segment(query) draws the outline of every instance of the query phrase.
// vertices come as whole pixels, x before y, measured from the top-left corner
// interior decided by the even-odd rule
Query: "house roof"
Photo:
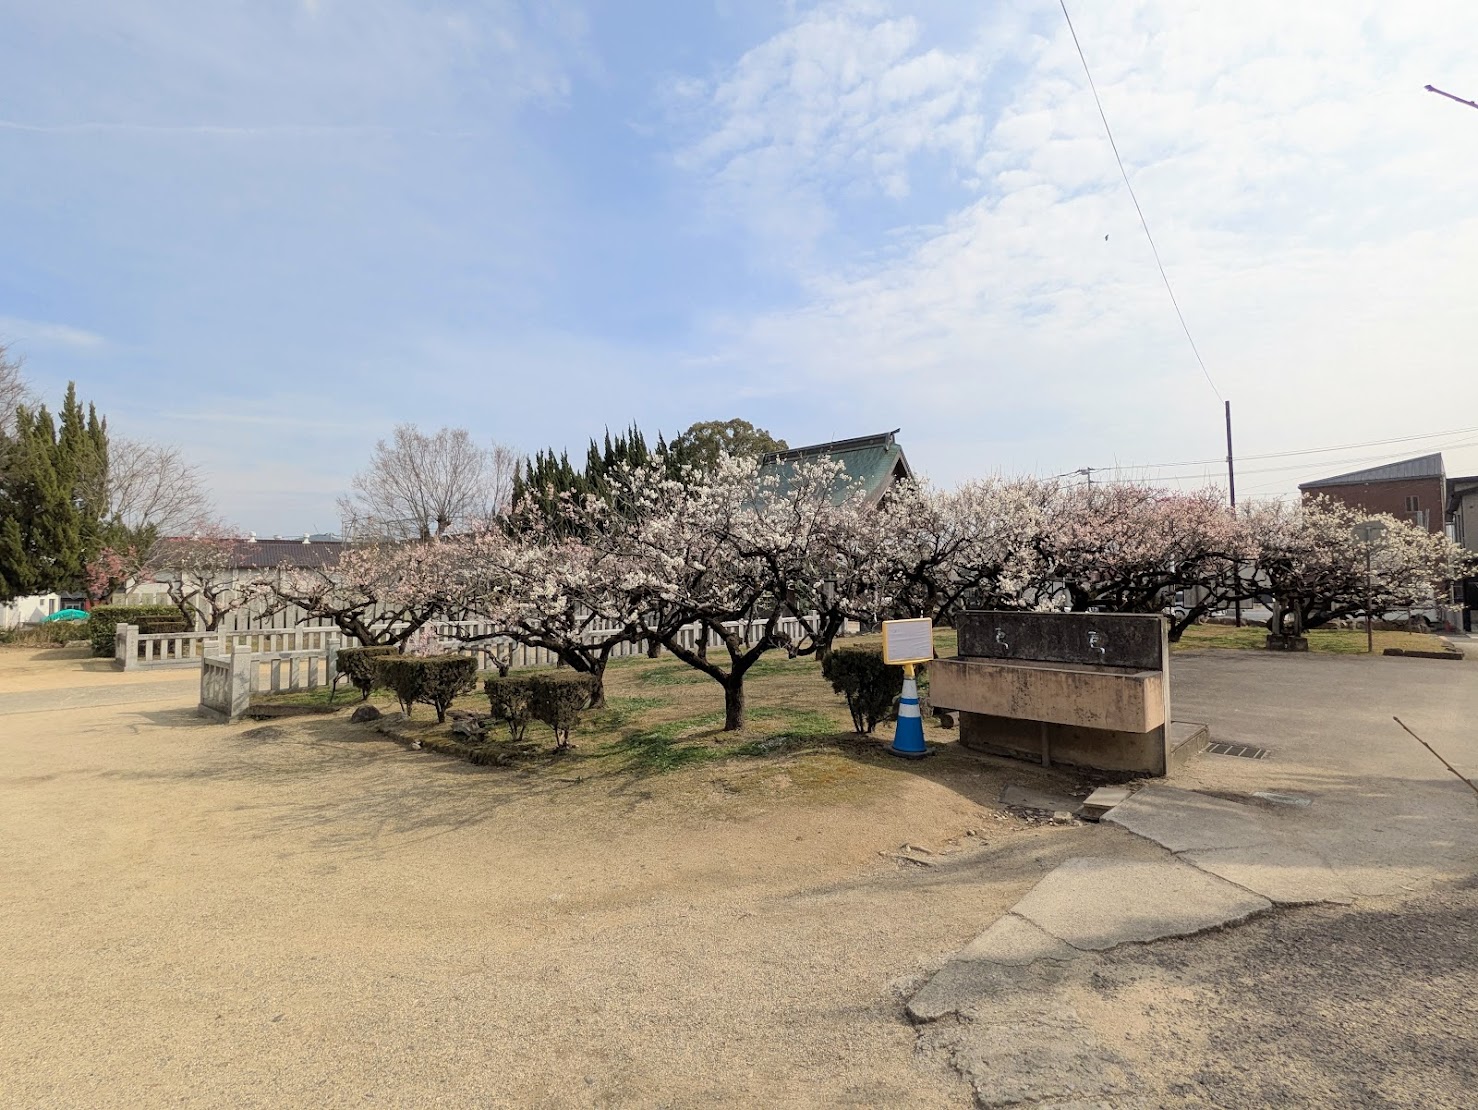
[[[1451,513],[1456,512],[1461,502],[1465,496],[1478,492],[1478,475],[1450,477],[1446,481],[1448,498],[1446,512]]]
[[[850,489],[859,486],[865,491],[867,504],[875,504],[895,481],[914,477],[902,449],[895,438],[899,428],[888,432],[800,447],[762,457],[762,470],[778,472],[784,484],[798,461],[829,457],[840,462],[850,483],[839,485],[835,493],[836,500],[840,501]]]
[[[297,568],[317,569],[337,565],[343,545],[342,541],[317,539],[307,540],[260,540],[252,537],[222,540],[221,545],[226,548],[227,564],[232,569],[272,569],[285,565]],[[162,541],[165,545],[174,544],[187,545],[193,541],[190,537],[170,537]]]
[[[1298,487],[1302,490],[1314,488],[1429,478],[1445,478],[1443,455],[1439,452],[1380,466],[1301,483]]]
[[[232,567],[238,569],[270,569],[285,565],[300,568],[315,569],[337,565],[343,545],[340,540],[260,540],[249,539],[235,541],[232,553]]]

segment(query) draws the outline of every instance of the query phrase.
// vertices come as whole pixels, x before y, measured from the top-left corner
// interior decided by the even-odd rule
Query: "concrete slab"
[[[1104,818],[1175,852],[1247,846],[1267,843],[1277,838],[1278,832],[1260,812],[1242,804],[1165,785],[1152,785],[1140,791],[1128,801],[1118,806]]]
[[[1133,792],[1129,786],[1103,786],[1095,789],[1083,803],[1082,816],[1092,820],[1098,820],[1108,811],[1129,800]]]
[[[1037,791],[1013,784],[1007,784],[1003,789],[999,800],[1004,805],[1030,809],[1048,813],[1063,811],[1076,814],[1083,806],[1082,800],[1068,796]]]
[[[1032,923],[1014,913],[1007,913],[952,958],[965,962],[978,960],[1008,965],[1026,965],[1041,959],[1064,961],[1078,958],[1080,952]]]
[[[1351,904],[1355,897],[1347,883],[1317,854],[1292,844],[1278,843],[1202,851],[1186,852],[1182,858],[1202,869],[1270,899],[1274,903],[1290,905],[1322,903]]]
[[[1104,950],[1126,943],[1142,943],[1169,936],[1187,935],[1241,920],[1271,908],[1271,901],[1180,861],[1132,861],[1096,858],[1079,858],[1066,861],[1037,884],[1012,911],[1079,950]]]
[[[986,1003],[1020,989],[1022,967],[979,960],[954,960],[935,972],[924,985],[909,998],[906,1009],[909,1016],[915,1023],[930,1023],[953,1015],[968,1016]],[[1057,963],[1045,963],[1034,966],[1054,968],[1064,966]]]
[[[1040,1004],[1016,1005],[987,1024],[971,1025],[956,1032],[948,1046],[954,1067],[971,1082],[978,1107],[991,1108],[1020,1106],[1087,1107],[1121,1107],[1120,1097],[1133,1095],[1139,1081],[1129,1062],[1104,1044],[1073,1010],[1058,1004],[1045,1009]]]

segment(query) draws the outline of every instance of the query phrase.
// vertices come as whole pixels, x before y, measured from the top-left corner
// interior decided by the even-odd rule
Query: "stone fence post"
[[[138,669],[140,665],[139,654],[139,627],[128,624],[118,624],[115,629],[115,664],[120,665],[124,671]]]
[[[253,680],[256,676],[257,662],[256,656],[247,652],[237,652],[229,654],[230,668],[230,709],[228,717],[231,722],[239,720],[250,706],[252,692]]]

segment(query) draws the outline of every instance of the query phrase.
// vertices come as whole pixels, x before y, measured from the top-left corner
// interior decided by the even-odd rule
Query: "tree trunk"
[[[732,731],[741,730],[744,726],[745,695],[744,686],[744,674],[732,674],[724,681],[725,701],[725,716],[724,731]]]
[[[589,673],[594,681],[593,689],[591,695],[589,708],[598,710],[605,708],[606,700],[604,685],[604,662],[597,667],[592,667]]]

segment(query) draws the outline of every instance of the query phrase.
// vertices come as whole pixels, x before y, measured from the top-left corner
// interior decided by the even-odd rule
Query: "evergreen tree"
[[[59,425],[45,405],[33,409],[22,404],[16,411],[13,431],[0,444],[0,599],[25,594],[75,590],[82,585],[86,566],[100,548],[107,509],[107,426],[90,404],[84,412],[73,385],[69,383]]]

